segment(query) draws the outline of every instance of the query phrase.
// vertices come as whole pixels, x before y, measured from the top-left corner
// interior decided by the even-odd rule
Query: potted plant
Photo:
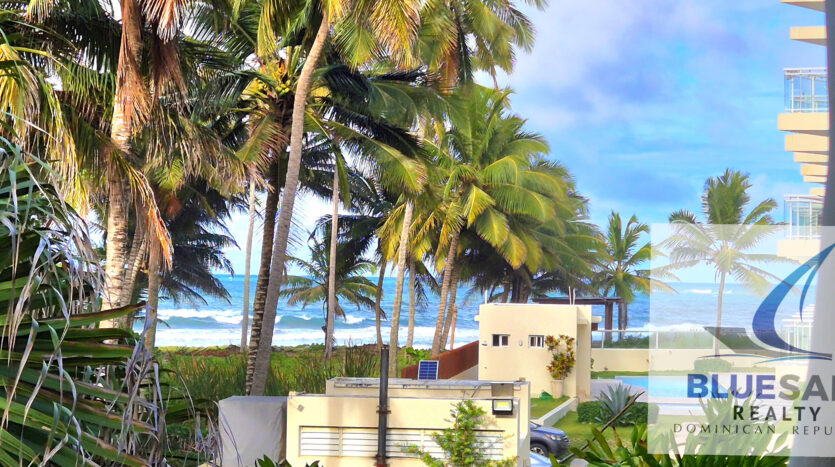
[[[572,370],[576,362],[575,350],[574,348],[575,338],[563,334],[558,336],[546,336],[545,343],[552,356],[550,362],[546,368],[552,378],[552,395],[556,398],[562,397],[564,390],[564,379]]]

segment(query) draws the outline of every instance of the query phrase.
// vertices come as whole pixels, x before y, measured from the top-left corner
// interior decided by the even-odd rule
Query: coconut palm
[[[440,229],[440,238],[435,253],[436,263],[443,272],[439,310],[432,350],[436,355],[440,350],[448,298],[456,261],[459,254],[459,241],[464,230],[468,229],[496,249],[514,269],[519,269],[528,257],[535,260],[537,238],[521,232],[525,223],[562,222],[563,216],[557,214],[563,207],[553,201],[557,199],[567,199],[566,182],[550,171],[537,167],[537,156],[549,150],[542,136],[524,131],[525,120],[508,113],[508,91],[497,91],[478,86],[473,86],[450,97],[450,129],[440,136],[441,144],[433,147],[438,167],[444,172],[441,199],[434,215],[427,216],[427,223],[437,223]]]
[[[249,392],[256,395],[262,394],[270,359],[272,334],[281,283],[293,208],[298,187],[307,99],[313,82],[313,73],[317,66],[333,26],[337,44],[342,45],[351,63],[356,65],[364,63],[373,56],[385,55],[401,63],[410,61],[412,45],[418,24],[419,2],[412,0],[397,0],[386,2],[362,2],[350,4],[342,0],[329,0],[309,9],[312,14],[307,24],[312,25],[318,24],[316,33],[305,58],[305,62],[296,85],[290,136],[290,148],[286,181],[283,190],[276,235],[272,253],[268,293],[262,327],[266,332],[259,341],[255,357],[252,363],[253,382]]]
[[[622,299],[618,304],[618,328],[622,330],[628,327],[628,305],[634,301],[636,292],[649,293],[651,282],[648,269],[637,269],[648,264],[651,256],[651,247],[648,241],[640,246],[641,236],[649,234],[649,226],[638,221],[635,215],[631,216],[624,226],[619,213],[613,212],[609,215],[606,242],[606,257],[598,274],[596,281],[604,295],[614,294]]]
[[[786,262],[790,260],[773,255],[750,253],[745,253],[762,242],[775,231],[766,227],[776,224],[770,213],[777,207],[777,203],[770,198],[757,203],[746,213],[751,201],[748,191],[751,187],[748,174],[728,169],[722,175],[710,178],[706,181],[702,198],[703,221],[699,221],[695,214],[685,210],[675,211],[669,218],[674,231],[661,244],[662,248],[669,250],[669,265],[658,270],[662,273],[703,264],[712,268],[719,282],[714,347],[714,353],[719,355],[719,340],[722,324],[723,300],[727,277],[730,276],[757,291],[763,290],[769,285],[769,281],[781,279],[758,266],[776,262]]]
[[[117,304],[121,294],[125,266],[127,265],[129,212],[128,186],[124,174],[124,158],[131,153],[131,139],[154,106],[152,100],[172,86],[181,91],[185,91],[185,84],[178,56],[179,31],[184,4],[173,1],[159,1],[121,0],[121,41],[118,63],[115,71],[116,79],[110,128],[110,138],[114,147],[107,161],[107,234],[105,268],[107,289],[103,299],[107,307]],[[170,243],[155,207],[152,192],[146,189],[145,193],[148,198],[144,204],[151,210],[149,216],[155,228],[147,231],[158,245],[150,245],[149,252],[163,255],[166,263],[170,263]],[[148,44],[145,34],[153,45],[147,49],[151,55],[149,75],[142,75],[143,51]]]
[[[474,74],[479,71],[485,71],[490,74],[497,89],[496,74],[498,68],[510,74],[515,63],[516,48],[529,52],[533,48],[535,33],[532,22],[517,7],[513,0],[486,1],[478,0],[424,1],[421,12],[422,23],[419,34],[418,51],[422,61],[433,70],[439,70],[448,89],[452,89],[456,86],[472,83]],[[548,2],[540,0],[524,0],[525,4],[543,9]]]
[[[322,303],[323,314],[327,315],[331,306],[335,311],[335,315],[343,318],[346,316],[343,304],[352,304],[360,310],[374,307],[375,284],[365,276],[374,271],[374,264],[349,251],[354,245],[350,243],[340,244],[337,248],[338,260],[336,270],[331,274],[329,258],[331,250],[328,239],[322,242],[314,236],[310,241],[310,261],[295,257],[289,257],[289,263],[299,268],[305,274],[301,276],[287,276],[280,295],[287,298],[290,306],[301,304],[305,306],[315,303]],[[329,292],[331,276],[335,279],[336,304],[329,303],[331,299]],[[332,335],[327,335],[325,339],[333,339]]]

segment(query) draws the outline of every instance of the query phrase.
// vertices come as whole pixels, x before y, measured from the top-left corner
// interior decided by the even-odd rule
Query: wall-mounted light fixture
[[[513,415],[513,399],[492,399],[492,411],[493,415]]]

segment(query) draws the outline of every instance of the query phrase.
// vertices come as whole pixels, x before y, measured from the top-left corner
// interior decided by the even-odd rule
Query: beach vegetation
[[[142,303],[111,309],[101,309],[102,280],[86,222],[60,195],[55,186],[58,175],[41,159],[4,139],[0,139],[0,292],[1,350],[5,356],[0,366],[3,383],[0,395],[5,411],[0,430],[0,463],[8,466],[23,463],[71,466],[83,464],[156,465],[165,457],[165,427],[169,416],[176,417],[176,409],[168,413],[161,402],[163,393],[156,376],[160,366],[138,336],[127,330],[102,325],[142,308]],[[182,404],[183,400],[169,400],[172,405]]]

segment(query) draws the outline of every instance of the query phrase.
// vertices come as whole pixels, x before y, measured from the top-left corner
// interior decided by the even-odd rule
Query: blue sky
[[[773,197],[782,203],[783,194],[808,193],[810,185],[804,183],[791,153],[783,151],[783,133],[777,131],[777,116],[783,108],[783,69],[790,67],[816,67],[825,65],[825,48],[789,40],[789,27],[824,24],[823,13],[782,4],[777,0],[553,0],[545,12],[527,10],[537,29],[537,43],[531,54],[519,54],[514,75],[498,80],[515,91],[512,101],[515,112],[529,120],[529,128],[544,135],[551,146],[551,157],[565,164],[576,177],[579,191],[590,199],[592,221],[602,225],[612,209],[627,217],[634,213],[645,223],[664,222],[671,211],[683,208],[698,211],[703,181],[730,168],[750,172],[755,201]],[[304,227],[329,210],[325,203],[307,198],[298,199],[295,211]],[[229,224],[241,248],[245,243],[246,215],[239,215]],[[238,275],[244,272],[244,252],[231,248],[228,253]],[[257,269],[258,248],[253,257],[253,269]]]

